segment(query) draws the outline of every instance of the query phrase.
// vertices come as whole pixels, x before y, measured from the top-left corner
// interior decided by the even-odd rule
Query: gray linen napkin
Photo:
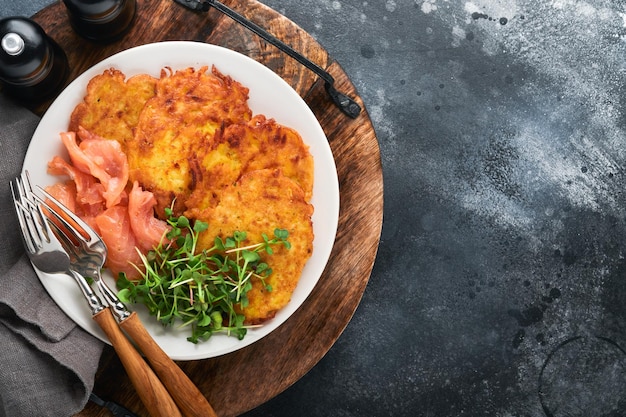
[[[54,417],[71,416],[84,408],[93,387],[95,374],[104,343],[82,330],[61,311],[44,289],[25,255],[17,227],[12,201],[9,181],[19,175],[27,147],[39,120],[34,114],[14,103],[0,93],[0,228],[1,232],[0,247],[0,417]]]

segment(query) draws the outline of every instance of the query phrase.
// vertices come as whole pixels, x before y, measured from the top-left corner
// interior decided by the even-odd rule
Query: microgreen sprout
[[[165,326],[179,322],[181,327],[190,327],[191,335],[186,339],[193,343],[207,340],[217,331],[243,339],[249,327],[244,325],[245,317],[242,312],[248,305],[247,293],[253,286],[253,280],[257,280],[269,291],[273,290],[266,280],[273,271],[261,258],[261,252],[272,256],[274,246],[281,245],[289,249],[288,230],[276,228],[273,239],[262,233],[262,242],[249,244],[246,231],[236,231],[227,238],[215,237],[212,247],[201,251],[197,249],[199,235],[208,229],[208,224],[198,220],[192,222],[184,216],[175,217],[168,207],[166,214],[170,228],[159,245],[145,255],[140,253],[143,268],[138,268],[142,274],[141,279],[131,281],[122,273],[117,281],[118,296],[124,302],[145,304],[152,315]]]

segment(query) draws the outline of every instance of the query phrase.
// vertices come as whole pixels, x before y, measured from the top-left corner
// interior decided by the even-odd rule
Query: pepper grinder
[[[0,83],[6,93],[19,101],[34,104],[44,100],[50,98],[62,88],[69,73],[69,67],[66,55],[59,45],[45,33],[43,29],[37,23],[30,19],[22,17],[9,17],[0,20]]]
[[[122,37],[131,26],[135,18],[137,6],[135,0],[63,0],[66,7],[70,23],[75,32],[81,36],[89,40],[99,42],[105,42],[114,41]]]

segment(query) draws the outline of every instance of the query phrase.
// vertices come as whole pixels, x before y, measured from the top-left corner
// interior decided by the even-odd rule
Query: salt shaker
[[[100,42],[114,41],[122,37],[131,26],[135,18],[137,6],[136,0],[63,0],[66,7],[70,23],[73,29],[81,36],[89,40]]]
[[[36,104],[51,97],[60,91],[64,84],[69,73],[69,67],[67,58],[61,47],[33,20],[23,17],[9,17],[0,20],[0,83],[4,91],[19,101],[31,104]]]

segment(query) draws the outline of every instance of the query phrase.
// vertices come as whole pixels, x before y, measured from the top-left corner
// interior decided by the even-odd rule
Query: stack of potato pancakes
[[[174,214],[208,222],[209,230],[200,235],[199,249],[212,247],[215,236],[226,237],[237,231],[246,231],[251,242],[261,242],[263,232],[271,237],[275,228],[288,229],[291,249],[277,248],[271,258],[265,259],[274,271],[267,281],[273,288],[270,293],[257,281],[248,295],[250,305],[245,309],[246,323],[259,323],[273,317],[277,311],[288,303],[313,249],[312,206],[310,202],[313,186],[313,158],[298,132],[262,115],[254,115],[248,105],[248,88],[213,68],[203,67],[174,71],[169,68],[162,69],[160,79],[144,74],[127,78],[120,70],[109,69],[89,82],[84,101],[77,106],[72,114],[69,129],[75,132],[81,127],[99,136],[119,142],[128,159],[130,170],[129,184],[137,181],[144,190],[152,191],[157,201],[156,216],[164,218],[164,208],[174,206]]]

